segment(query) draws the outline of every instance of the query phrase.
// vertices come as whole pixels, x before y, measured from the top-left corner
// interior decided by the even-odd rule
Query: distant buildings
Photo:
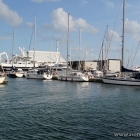
[[[80,66],[82,70],[91,69],[95,69],[100,70],[105,69],[107,70],[117,72],[115,71],[120,71],[121,67],[121,60],[119,59],[108,59],[108,64],[107,61],[103,60],[104,61],[99,60],[89,61],[80,61],[80,65],[82,66]],[[70,66],[70,62],[73,69],[78,69],[79,67],[79,61],[73,61],[69,62],[69,64]]]
[[[34,51],[33,50],[29,50],[28,52],[27,50],[27,54],[31,59],[29,60],[34,61],[35,61],[39,63],[44,63],[48,64],[55,63],[66,63],[66,62],[62,57],[60,53],[61,52],[56,52],[42,51],[35,51],[35,55],[34,56]]]

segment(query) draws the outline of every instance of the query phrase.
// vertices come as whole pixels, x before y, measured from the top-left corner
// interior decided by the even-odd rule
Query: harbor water
[[[7,78],[8,84],[4,85],[0,85],[0,140],[95,140],[134,139],[140,137],[139,132],[140,134],[140,87],[130,86],[108,85],[108,84],[88,82],[68,82],[53,80],[35,80],[23,78],[17,78],[13,79]]]

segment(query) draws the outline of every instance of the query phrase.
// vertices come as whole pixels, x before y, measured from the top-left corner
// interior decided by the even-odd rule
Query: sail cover
[[[138,72],[140,71],[136,71],[129,69],[127,69],[122,66],[121,67],[121,72]]]

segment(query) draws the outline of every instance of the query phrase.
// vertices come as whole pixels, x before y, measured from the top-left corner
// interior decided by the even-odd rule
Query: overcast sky
[[[122,0],[0,0],[0,52],[7,52],[8,56],[11,57],[11,54],[13,42],[13,30],[15,25],[14,51],[14,53],[19,54],[18,47],[24,47],[26,51],[34,48],[34,39],[33,32],[34,18],[36,15],[36,50],[45,51],[56,51],[56,40],[58,40],[58,50],[60,51],[63,58],[66,59],[67,38],[68,22],[68,14],[70,14],[69,19],[70,38],[69,43],[69,55],[71,51],[71,59],[75,60],[79,59],[79,53],[80,55],[80,59],[94,60],[99,58],[99,54],[101,46],[101,41],[103,41],[107,25],[108,25],[108,35],[106,35],[104,43],[104,50],[108,43],[109,51],[108,58],[120,59],[121,55],[121,47],[122,25]],[[140,38],[140,0],[126,0],[125,17],[125,59],[126,65],[129,59],[132,64],[135,53],[136,54],[135,61],[134,65],[140,65],[139,61],[140,57],[140,49],[138,45]],[[136,53],[135,52],[138,46],[138,52]],[[79,51],[79,45],[80,47],[80,54]],[[79,30],[81,31],[79,35]]]

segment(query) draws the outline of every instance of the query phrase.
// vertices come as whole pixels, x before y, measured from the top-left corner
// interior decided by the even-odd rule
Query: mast
[[[69,15],[71,14],[68,14],[68,32],[67,45],[67,70],[68,72],[68,54],[69,42]],[[66,73],[67,76],[67,72]]]
[[[103,65],[103,56],[104,58],[103,54],[104,52],[103,51],[104,47],[103,49],[104,43],[104,42],[107,32],[108,28],[108,24],[106,27],[106,28],[103,39],[103,41],[101,41],[101,47],[99,57],[98,61],[99,60],[101,59],[101,62],[99,66],[98,64],[98,70],[102,69],[100,70],[103,71],[104,70]],[[107,53],[106,51],[106,55],[105,60],[107,57]],[[100,68],[99,69],[99,67],[100,67]]]
[[[103,55],[104,51],[103,50],[103,45],[101,51],[102,52],[101,65],[101,70],[103,73]]]
[[[56,40],[56,52],[58,52],[58,40]]]
[[[51,53],[52,49],[52,40],[51,42],[51,47],[50,52],[50,56],[51,58],[51,54],[52,52]],[[51,67],[52,65],[52,57],[51,59]]]
[[[124,62],[124,25],[125,11],[125,0],[123,0],[123,23],[122,36],[122,65],[121,66],[125,65],[123,64]]]
[[[87,55],[88,51],[87,53],[88,49],[88,40],[86,40],[86,44],[85,53],[85,64],[87,60]]]
[[[81,41],[81,27],[79,30],[79,65],[78,70],[80,70],[80,53]]]
[[[107,44],[106,45],[106,57],[105,60],[106,58],[105,62],[106,60],[105,64],[106,62],[105,69],[106,73],[108,70],[108,53],[107,55],[108,49],[108,45],[109,47],[108,42],[108,25],[106,26],[107,30],[106,37],[107,35],[106,40]]]
[[[85,55],[85,60],[84,69],[86,69],[85,64],[86,66],[87,59],[88,47],[88,39],[86,42]]]
[[[12,68],[13,66],[13,54],[14,44],[15,32],[15,27],[14,25],[13,34],[13,39],[12,52]]]
[[[36,42],[36,17],[35,15],[34,22],[34,56],[33,54],[34,67],[35,69],[35,54]]]
[[[71,58],[71,46],[70,48],[70,56],[69,54],[70,58],[70,67],[72,67]]]

